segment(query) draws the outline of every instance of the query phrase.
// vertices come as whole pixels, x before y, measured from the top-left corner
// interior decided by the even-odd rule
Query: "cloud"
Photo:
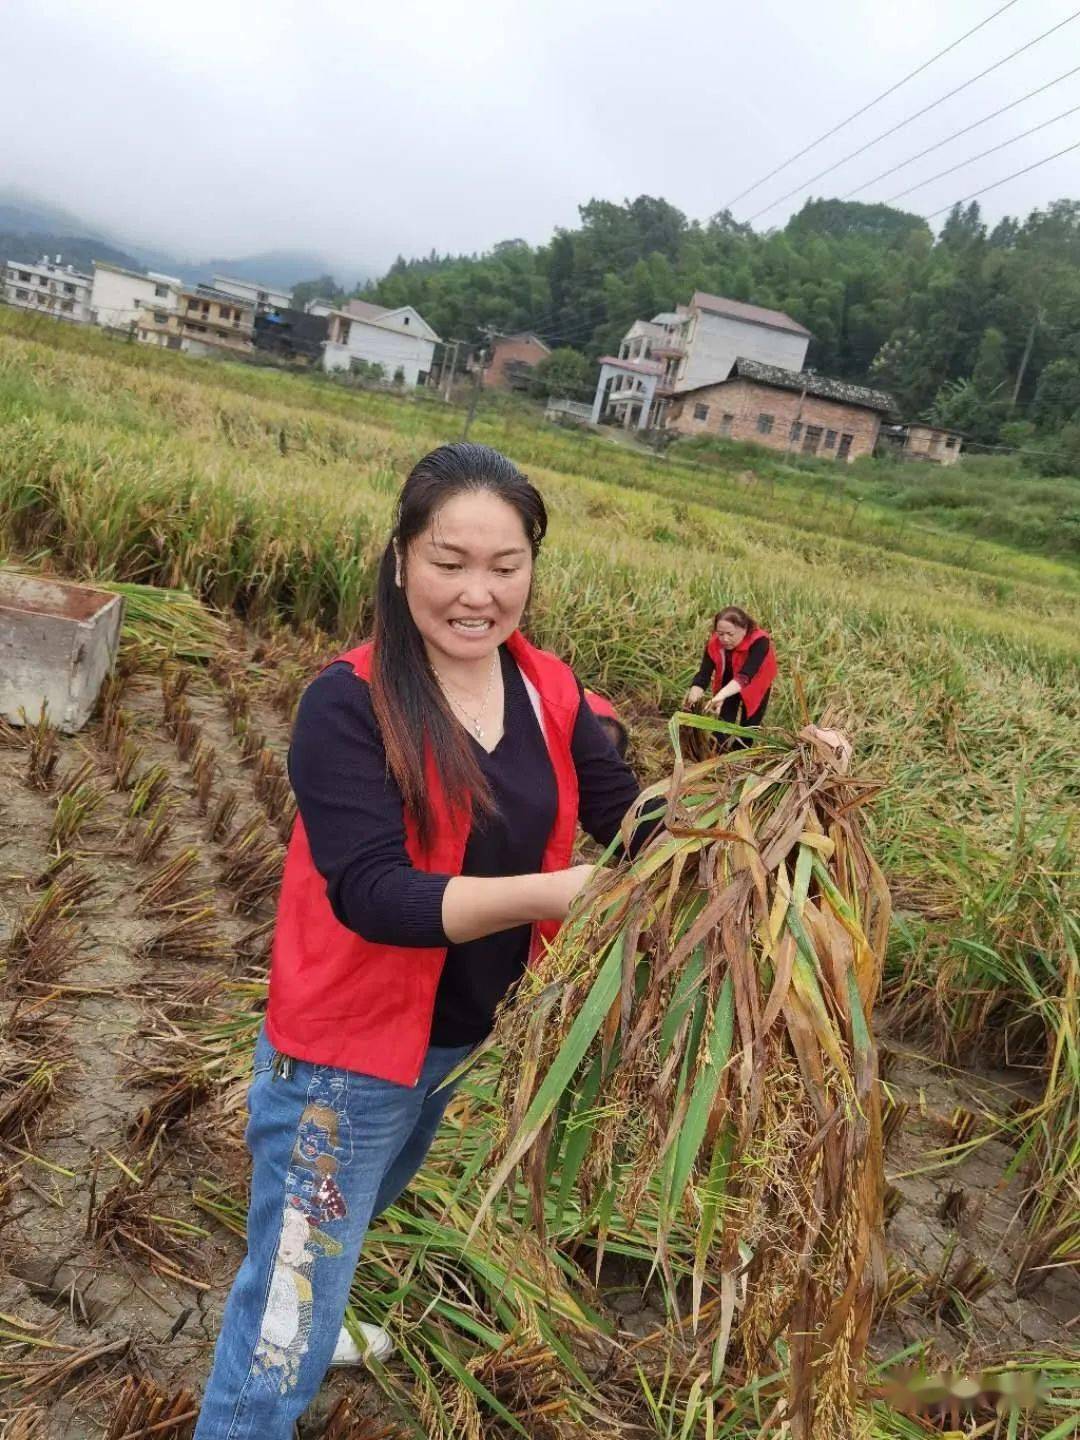
[[[0,179],[29,188],[131,238],[194,254],[296,246],[322,251],[342,267],[382,267],[398,253],[482,249],[509,235],[544,241],[556,226],[576,224],[576,205],[593,196],[661,195],[701,219],[987,14],[986,0],[912,1],[901,10],[849,0],[760,0],[747,8],[719,0],[526,0],[397,0],[389,5],[337,0],[5,0],[0,128],[15,139],[0,156]],[[1069,12],[1056,2],[1036,16],[1017,5],[845,132],[753,193],[735,212],[746,216]],[[841,194],[904,156],[1065,69],[1067,30],[964,95],[821,183],[816,193]],[[1056,128],[908,197],[912,209],[934,209],[1069,142]],[[926,175],[1066,108],[1069,99],[1050,93],[936,157]],[[994,192],[987,212],[1024,211],[1068,189],[1063,161]],[[803,198],[804,191],[761,216],[761,224],[781,223]],[[900,185],[886,181],[859,198],[884,198]]]

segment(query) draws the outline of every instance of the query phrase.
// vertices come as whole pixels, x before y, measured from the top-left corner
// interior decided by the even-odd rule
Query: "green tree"
[[[973,383],[981,396],[987,401],[1000,401],[1003,397],[1009,378],[1005,358],[1005,338],[1001,331],[992,326],[984,330],[972,376]]]
[[[345,300],[345,292],[331,274],[325,274],[316,278],[300,282],[292,288],[292,307],[303,310],[308,302],[316,298],[329,300],[336,303]]]
[[[695,289],[783,310],[814,332],[809,363],[838,378],[887,386],[910,418],[939,402],[950,412],[960,405],[982,439],[993,439],[1004,423],[1029,416],[1043,372],[1061,360],[1080,361],[1080,201],[1058,200],[1024,217],[1005,217],[988,233],[977,204],[954,208],[937,236],[919,216],[889,206],[826,198],[812,200],[778,232],[759,232],[724,211],[699,224],[661,198],[645,195],[619,202],[593,198],[579,208],[579,224],[559,230],[546,245],[533,246],[518,238],[503,239],[486,254],[401,257],[361,295],[387,305],[413,304],[440,335],[482,344],[487,331],[535,331],[553,347],[571,348],[590,362],[616,348],[632,322],[689,301]],[[1069,425],[1068,388],[1059,396],[1060,371],[1051,369],[1039,411],[1039,441]],[[970,391],[955,392],[955,383],[971,379]]]
[[[1050,431],[1062,428],[1070,421],[1080,420],[1080,360],[1063,357],[1049,363],[1040,373],[1030,417],[1041,430]]]
[[[595,378],[594,370],[585,356],[571,347],[562,347],[554,350],[536,365],[530,381],[530,392],[538,398],[556,397],[582,399],[591,388]]]

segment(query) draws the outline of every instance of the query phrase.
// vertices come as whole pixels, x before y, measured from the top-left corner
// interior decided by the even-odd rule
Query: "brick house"
[[[726,380],[739,357],[798,373],[802,369],[812,333],[783,312],[696,290],[689,303],[654,316],[649,322],[638,318],[624,335],[617,356],[603,357],[594,410],[597,420],[605,410],[626,427],[664,427],[673,397],[683,392]],[[635,367],[643,362],[660,367],[656,384],[646,386]]]
[[[903,446],[904,457],[908,459],[930,461],[944,465],[954,465],[960,458],[963,438],[959,433],[920,422],[913,422],[907,425]]]
[[[484,371],[484,387],[505,390],[518,390],[526,388],[532,371],[539,362],[551,353],[549,347],[533,332],[523,332],[518,334],[496,337],[491,348],[491,359]]]
[[[736,359],[726,380],[679,391],[673,399],[667,414],[667,428],[680,435],[714,435],[755,443],[777,450],[848,461],[873,453],[884,416],[896,408],[888,393],[803,371],[792,370],[740,357]]]

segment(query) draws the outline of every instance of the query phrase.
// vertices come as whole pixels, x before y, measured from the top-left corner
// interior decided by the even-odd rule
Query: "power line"
[[[1031,164],[962,198],[920,217],[928,221],[943,213],[968,202],[1000,186],[1064,155],[1080,148],[1080,139],[1073,144],[1053,154]]]
[[[1079,9],[1050,28],[914,113],[867,142],[756,212],[745,223],[750,223],[798,193],[883,141],[995,71],[1079,17]]]
[[[987,123],[1028,100],[1080,72],[1080,65],[1079,65],[976,121],[958,130],[884,171],[845,194],[842,199],[847,200],[938,149]]]
[[[730,209],[743,198],[851,123],[914,78],[1012,6],[1017,0],[1009,1],[982,21],[873,99],[768,173],[739,194],[725,208]]]
[[[915,184],[887,198],[883,203],[888,204],[929,184],[1011,145],[1067,117],[1080,111],[1080,104],[1066,111],[1000,143],[966,159],[931,177]]]

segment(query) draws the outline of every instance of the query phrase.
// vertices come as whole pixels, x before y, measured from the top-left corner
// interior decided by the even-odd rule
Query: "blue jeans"
[[[247,1228],[248,1250],[228,1298],[196,1430],[196,1440],[290,1440],[295,1424],[317,1392],[333,1354],[365,1234],[372,1218],[399,1197],[424,1159],[454,1087],[435,1088],[472,1049],[430,1047],[415,1089],[351,1071],[296,1061],[283,1061],[262,1033],[256,1045],[246,1140],[254,1162]]]

